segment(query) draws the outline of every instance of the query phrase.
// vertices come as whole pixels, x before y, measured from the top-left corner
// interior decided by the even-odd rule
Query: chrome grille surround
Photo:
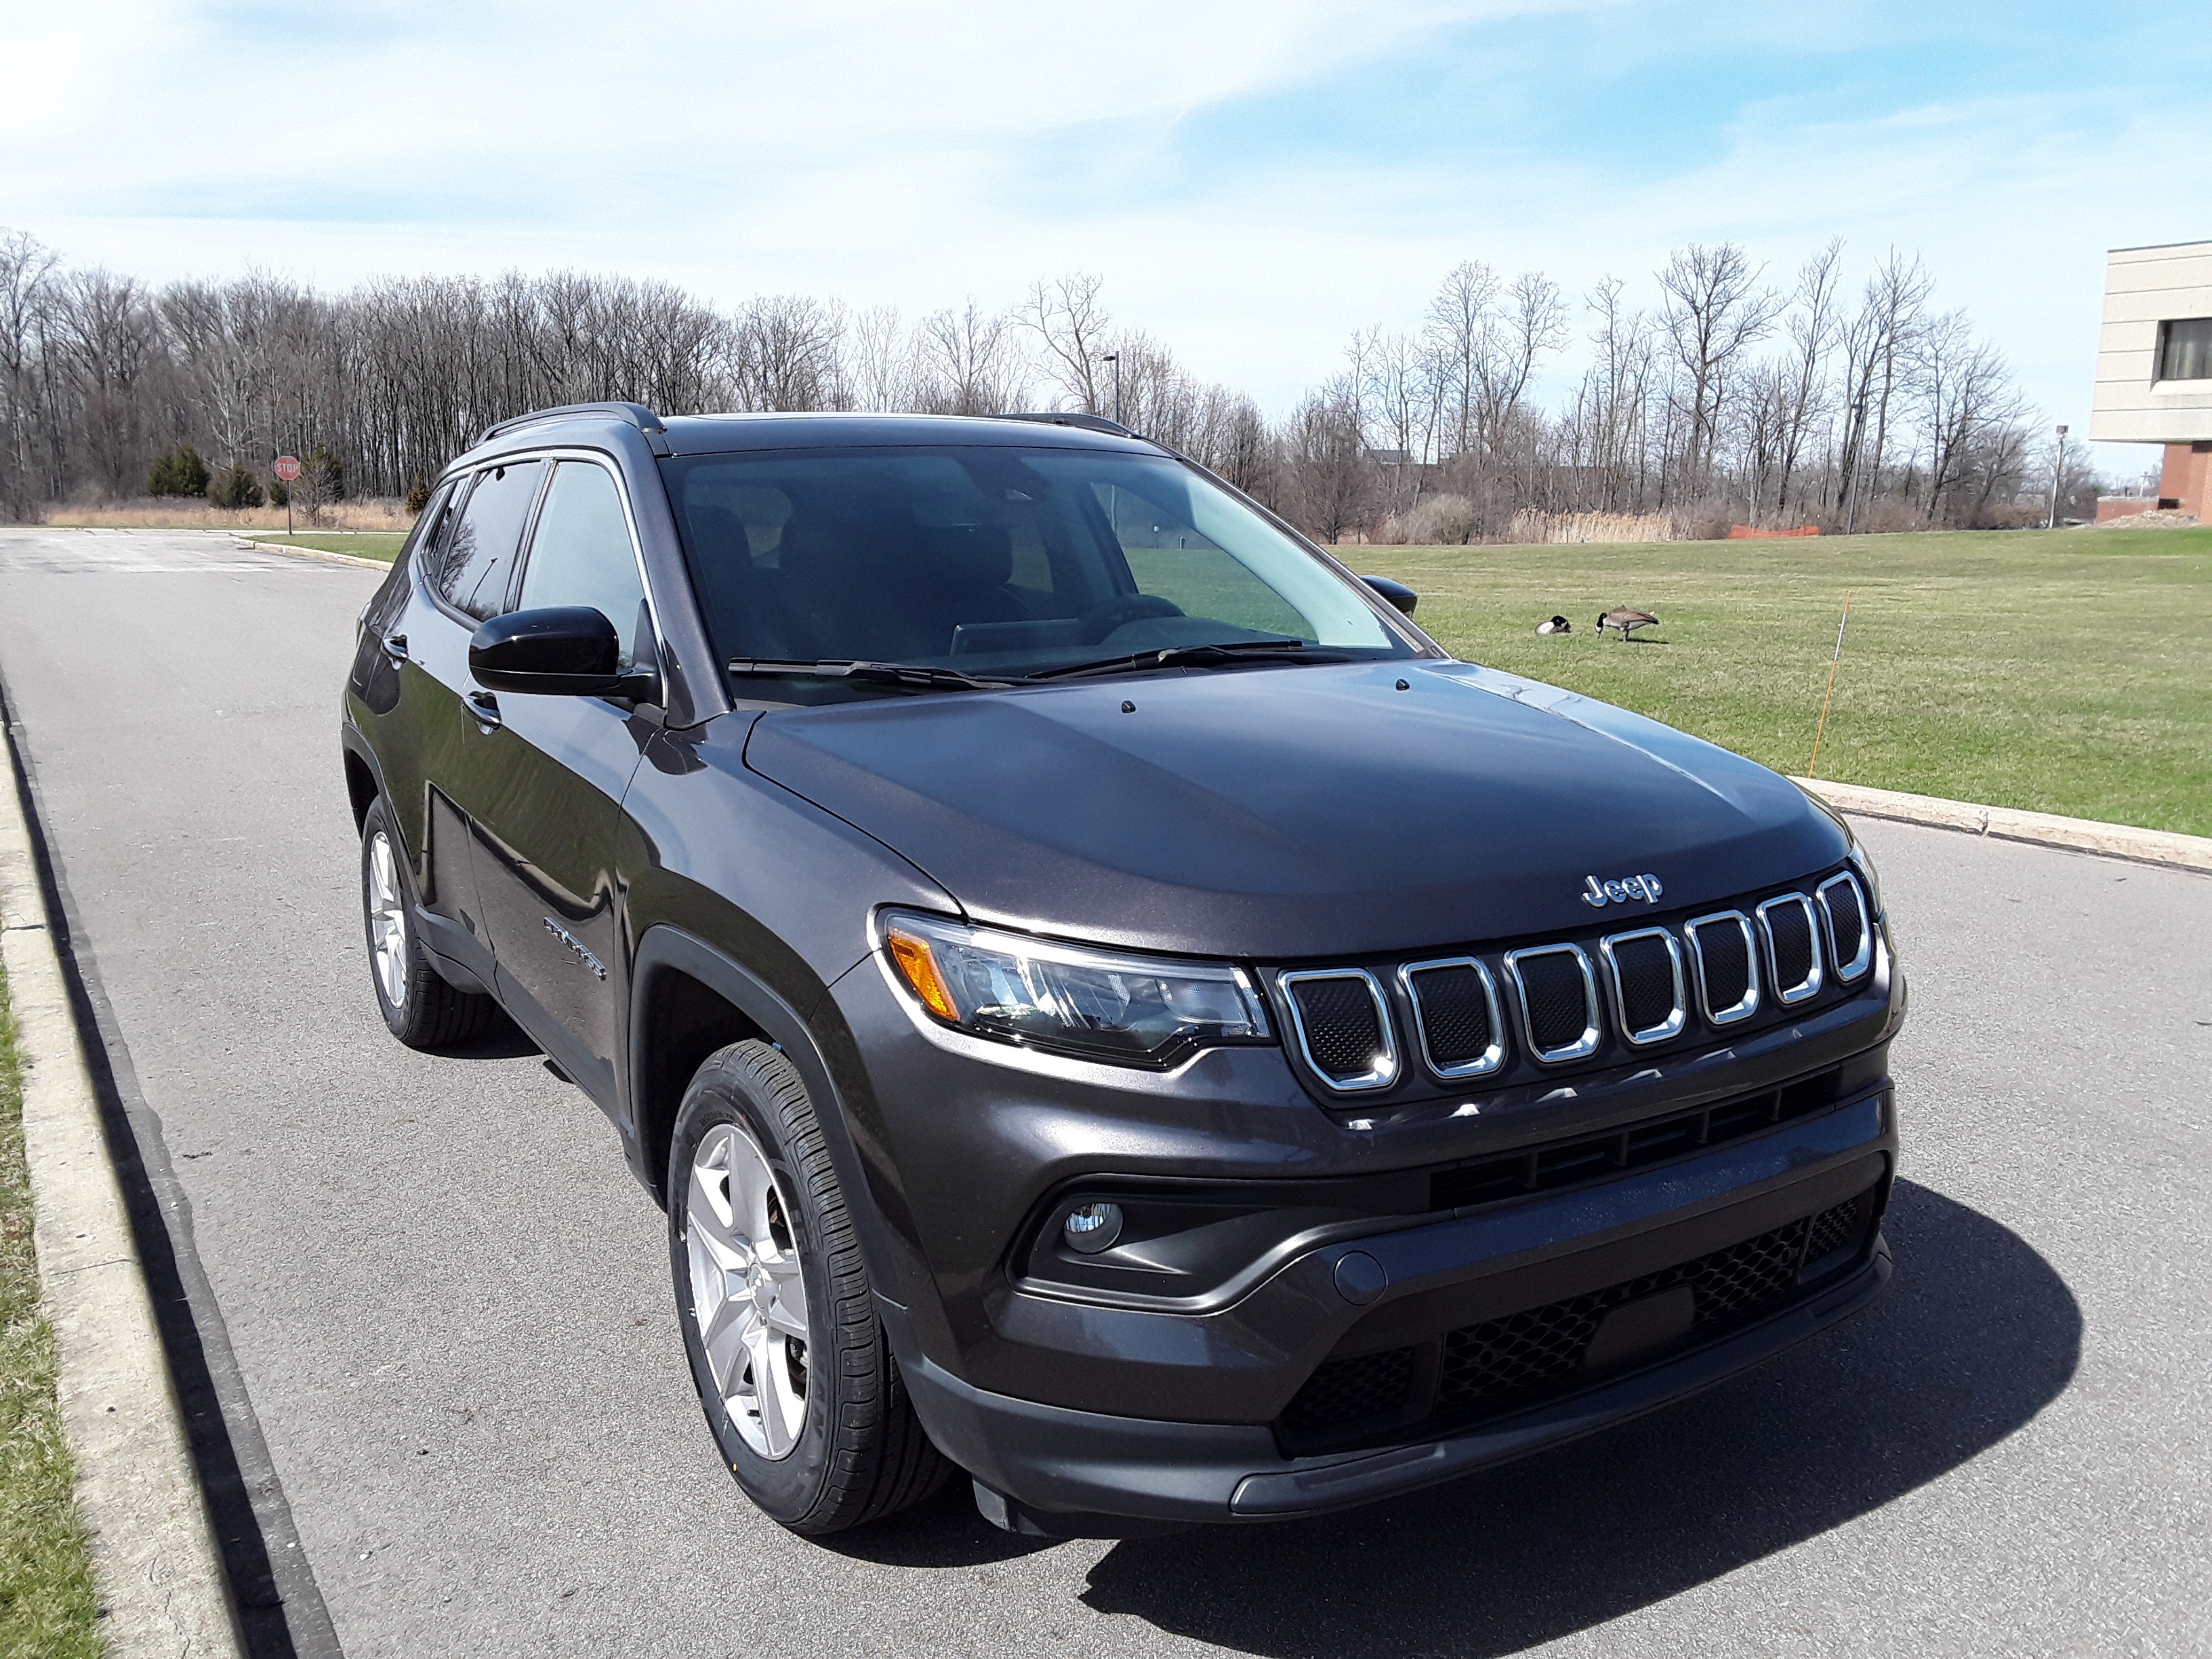
[[[1625,1041],[1632,1046],[1647,1046],[1674,1037],[1684,1030],[1688,1014],[1681,951],[1673,934],[1665,927],[1653,927],[1608,935],[1600,941],[1600,952],[1606,963],[1616,1027]],[[1638,1029],[1631,1027],[1616,947],[1628,942],[1655,938],[1664,944],[1671,970],[1673,991],[1669,1016],[1657,1024]]]
[[[1597,1049],[1601,1038],[1595,979],[1588,954],[1579,945],[1565,942],[1509,951],[1503,959],[1508,973],[1513,981],[1522,1036],[1529,1055],[1543,1064],[1560,1064],[1588,1057]],[[1527,985],[1521,964],[1540,957],[1564,955],[1571,957],[1579,969],[1584,997],[1584,1030],[1574,1043],[1547,1048],[1539,1044],[1534,1033]]]
[[[1813,903],[1803,892],[1790,892],[1764,902],[1756,907],[1768,981],[1779,1002],[1788,1007],[1817,996],[1824,982],[1822,933]],[[1771,917],[1776,911],[1794,906],[1802,913],[1808,939],[1808,969],[1803,980],[1786,986],[1777,963]]]
[[[1850,983],[1867,973],[1873,962],[1875,926],[1866,893],[1853,874],[1844,871],[1820,884],[1815,891],[1827,940],[1828,960],[1839,982]],[[1841,888],[1848,890],[1856,899],[1859,918],[1858,951],[1848,962],[1838,959],[1831,891]]]
[[[1388,1001],[1376,976],[1362,968],[1290,970],[1277,976],[1303,1058],[1314,1074],[1335,1091],[1347,1093],[1368,1091],[1389,1087],[1397,1080],[1401,1068]],[[1356,981],[1363,985],[1373,1006],[1380,1038],[1381,1050],[1375,1057],[1377,1064],[1368,1072],[1340,1076],[1328,1071],[1318,1062],[1308,1037],[1305,1012],[1295,992],[1298,985],[1329,981]]]
[[[1740,910],[1730,909],[1695,917],[1684,924],[1700,1012],[1706,1022],[1717,1029],[1749,1018],[1758,1011],[1761,999],[1758,940],[1750,918]],[[1742,998],[1728,1007],[1714,1007],[1706,979],[1701,929],[1731,925],[1740,932],[1745,953],[1747,988]]]
[[[1398,982],[1413,1010],[1416,1045],[1429,1071],[1440,1079],[1451,1080],[1488,1075],[1503,1068],[1505,1058],[1504,1027],[1494,978],[1487,966],[1477,957],[1465,956],[1420,961],[1402,965],[1397,970]],[[1473,1060],[1443,1066],[1432,1058],[1422,999],[1415,980],[1422,973],[1447,969],[1467,969],[1474,971],[1481,988],[1487,1013],[1490,1043],[1483,1053]]]

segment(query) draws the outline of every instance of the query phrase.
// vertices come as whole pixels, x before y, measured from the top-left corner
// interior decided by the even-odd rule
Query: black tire
[[[956,1470],[931,1443],[913,1409],[879,1321],[852,1222],[805,1085],[788,1059],[768,1043],[745,1040],[720,1049],[702,1066],[688,1088],[672,1137],[667,1189],[671,1265],[685,1351],[705,1415],[734,1479],[764,1514],[796,1534],[820,1536],[860,1526],[910,1506],[938,1491]],[[694,1156],[703,1139],[724,1123],[750,1137],[769,1168],[799,1260],[808,1308],[803,1425],[787,1455],[771,1459],[750,1445],[721,1400],[703,1346],[690,1279],[689,1224]]]
[[[381,1015],[392,1035],[410,1048],[429,1050],[448,1047],[480,1035],[500,1016],[496,1003],[489,996],[462,991],[447,982],[432,964],[413,923],[414,889],[386,803],[380,797],[371,805],[362,823],[361,888],[372,985]],[[395,1002],[380,971],[374,866],[380,837],[391,851],[391,869],[399,897],[404,935],[404,971],[398,975],[399,995]]]

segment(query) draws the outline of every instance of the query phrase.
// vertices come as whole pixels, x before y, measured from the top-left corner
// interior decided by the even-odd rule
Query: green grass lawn
[[[338,552],[389,563],[396,557],[404,542],[407,532],[315,532],[291,533],[240,531],[239,536],[258,542],[308,548],[328,552]]]
[[[1337,551],[1358,569],[1396,578],[1421,592],[1418,620],[1455,654],[1625,705],[1792,774],[1806,773],[1845,592],[1851,592],[1850,623],[1818,770],[1831,780],[2212,836],[2212,527],[1957,533],[1677,544],[1348,548]],[[1650,609],[1662,620],[1627,646],[1595,634],[1596,613],[1616,604]],[[1534,625],[1556,612],[1570,617],[1576,630],[1566,638],[1536,637]]]
[[[0,975],[0,1653],[55,1658],[99,1654],[95,1593],[73,1500],[73,1464],[61,1430],[55,1399],[57,1354],[54,1334],[42,1313],[32,1233],[31,1202],[21,1129],[21,1071],[3,975]]]

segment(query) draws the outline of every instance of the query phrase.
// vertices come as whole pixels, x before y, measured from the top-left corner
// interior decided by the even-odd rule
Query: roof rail
[[[991,417],[1067,426],[1116,435],[1136,438],[1141,435],[1117,422],[1099,416],[1079,412],[1034,412],[1030,413],[1011,413]]]
[[[663,418],[649,407],[633,402],[609,401],[568,404],[538,410],[499,422],[486,428],[477,441],[481,445],[495,437],[526,425],[566,416],[595,414],[617,416],[647,434],[665,432]]]

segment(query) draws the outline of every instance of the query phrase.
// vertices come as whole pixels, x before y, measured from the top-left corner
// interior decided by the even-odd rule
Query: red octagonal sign
[[[290,455],[283,455],[276,459],[273,470],[277,477],[287,483],[295,480],[301,473],[301,465],[297,458]]]

